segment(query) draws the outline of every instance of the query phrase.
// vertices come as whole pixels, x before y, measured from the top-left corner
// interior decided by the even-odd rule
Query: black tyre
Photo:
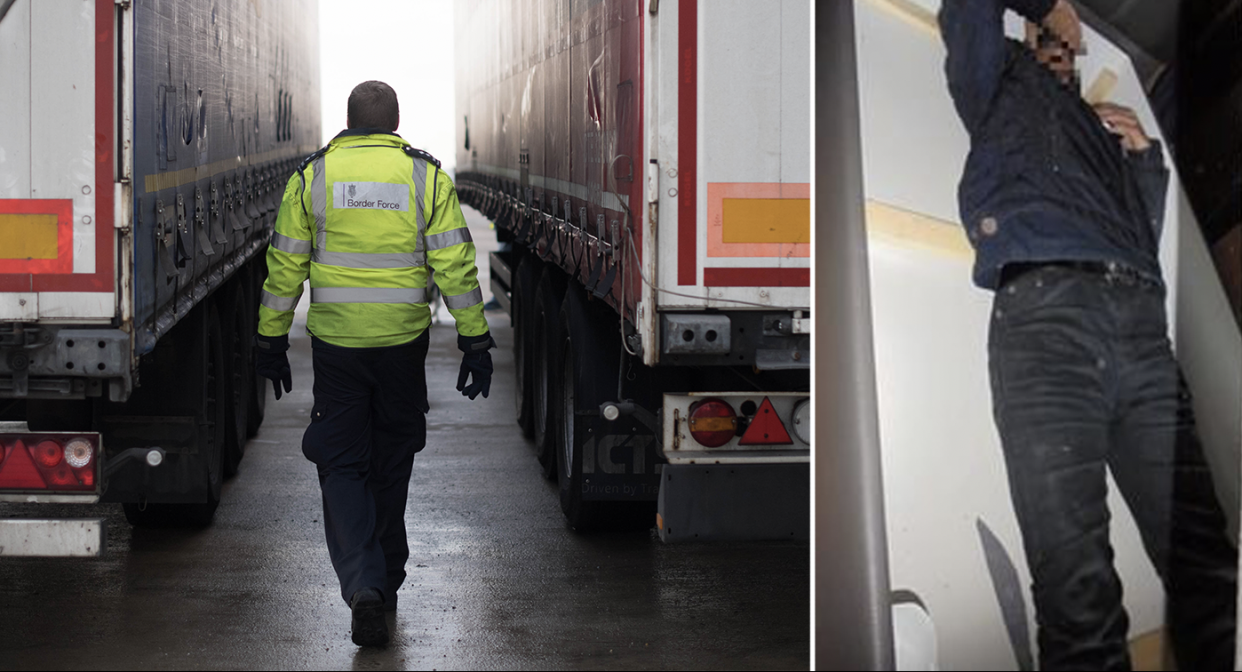
[[[532,389],[534,337],[532,332],[534,327],[534,298],[536,287],[538,261],[533,257],[527,256],[518,264],[512,289],[512,307],[515,374],[516,383],[515,402],[518,423],[525,437],[532,440],[535,435],[534,406]]]
[[[226,411],[223,451],[223,473],[227,478],[236,474],[244,454],[248,435],[248,416],[250,405],[250,397],[254,392],[254,367],[251,335],[254,331],[245,283],[241,281],[226,286],[222,313],[222,334],[225,345],[225,375],[227,383],[226,395],[223,399]]]
[[[616,509],[615,503],[590,502],[583,499],[583,489],[586,484],[583,468],[584,451],[593,448],[591,424],[593,416],[583,413],[597,410],[601,404],[616,397],[620,351],[616,338],[607,333],[599,320],[592,320],[581,289],[571,288],[566,294],[559,313],[557,342],[561,359],[557,368],[558,377],[554,392],[556,397],[558,479],[562,512],[570,526],[581,532],[600,526],[606,509]]]
[[[213,300],[203,307],[208,310],[204,356],[201,361],[204,367],[201,388],[187,391],[196,398],[190,399],[200,411],[199,423],[202,432],[200,446],[203,457],[203,477],[206,481],[207,501],[200,503],[124,503],[123,507],[127,520],[136,527],[205,527],[211,523],[220,501],[223,477],[223,448],[227,417],[226,406],[227,385],[225,355],[220,317]]]
[[[538,458],[544,477],[551,480],[557,478],[557,457],[555,433],[556,411],[553,395],[559,369],[557,365],[562,355],[558,348],[559,343],[557,339],[558,317],[564,292],[564,282],[557,271],[549,267],[545,270],[536,288],[531,330],[533,348],[532,357],[532,378],[531,382],[533,421],[533,436]]]
[[[268,393],[268,381],[264,377],[254,374],[252,364],[251,371],[251,379],[252,391],[249,397],[249,406],[247,416],[246,437],[251,438],[256,436],[265,416],[265,410]],[[248,306],[251,325],[250,331],[246,336],[248,346],[252,343],[253,336],[257,333],[258,315],[258,301],[267,272],[266,265],[261,257],[251,264],[250,300]],[[253,365],[253,348],[249,356]]]

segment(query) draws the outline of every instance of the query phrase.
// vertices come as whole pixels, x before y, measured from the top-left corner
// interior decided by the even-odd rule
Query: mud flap
[[[583,478],[582,497],[583,501],[656,501],[660,484],[657,438],[631,422],[604,422],[596,416],[591,434],[583,446],[582,465]],[[601,429],[616,433],[603,434]]]
[[[731,540],[810,540],[810,465],[806,463],[762,464],[664,465],[659,488],[657,524],[660,539],[665,542]]]
[[[204,468],[199,443],[200,426],[195,416],[111,416],[102,418],[102,431],[108,438],[108,455],[116,455],[128,448],[162,447],[165,452],[164,462],[154,468],[143,461],[133,461],[109,476],[101,501],[118,503],[147,501],[173,503],[199,503],[207,501],[208,493],[202,474]]]

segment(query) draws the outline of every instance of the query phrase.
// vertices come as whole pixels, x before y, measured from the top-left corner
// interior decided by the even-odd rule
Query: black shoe
[[[395,612],[397,609],[397,598],[395,594],[387,597],[384,599],[383,610],[386,612]]]
[[[381,593],[373,588],[363,588],[356,592],[351,599],[352,627],[352,641],[358,646],[382,646],[388,643],[389,637],[387,625],[383,613],[383,599]]]

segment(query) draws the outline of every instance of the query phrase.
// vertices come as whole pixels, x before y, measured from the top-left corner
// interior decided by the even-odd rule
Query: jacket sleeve
[[[1055,5],[1056,0],[944,0],[938,15],[941,35],[947,50],[945,69],[949,91],[959,115],[968,133],[973,134],[985,118],[988,109],[997,92],[1005,63],[1005,39],[1003,21],[1004,10],[1010,9],[1034,22],[1041,22]]]
[[[1158,141],[1153,139],[1149,148],[1142,152],[1127,154],[1128,161],[1133,168],[1141,199],[1145,209],[1145,216],[1152,227],[1157,240],[1161,238],[1169,177],[1169,172],[1164,163],[1162,144]]]
[[[432,195],[434,207],[424,240],[428,264],[433,273],[433,280],[440,289],[445,304],[456,321],[458,333],[463,336],[478,336],[489,331],[483,308],[483,296],[477,277],[478,272],[475,261],[476,251],[452,182],[446,173],[429,164],[427,191]]]
[[[258,333],[264,336],[279,336],[287,334],[291,327],[295,308],[303,292],[304,283],[308,277],[312,247],[312,234],[309,220],[302,202],[304,196],[301,176],[295,172],[287,184],[266,258],[268,274],[260,295]],[[310,175],[305,182],[310,184]]]

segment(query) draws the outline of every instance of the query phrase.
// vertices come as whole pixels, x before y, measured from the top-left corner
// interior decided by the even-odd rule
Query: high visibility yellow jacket
[[[381,347],[405,343],[418,337],[429,327],[428,266],[461,335],[478,336],[488,331],[477,274],[474,247],[452,182],[430,155],[415,149],[396,134],[360,129],[341,133],[306,162],[287,184],[267,256],[268,276],[261,293],[258,332],[265,337],[288,334],[305,279],[310,278],[311,296],[307,328],[313,336],[342,347]]]

